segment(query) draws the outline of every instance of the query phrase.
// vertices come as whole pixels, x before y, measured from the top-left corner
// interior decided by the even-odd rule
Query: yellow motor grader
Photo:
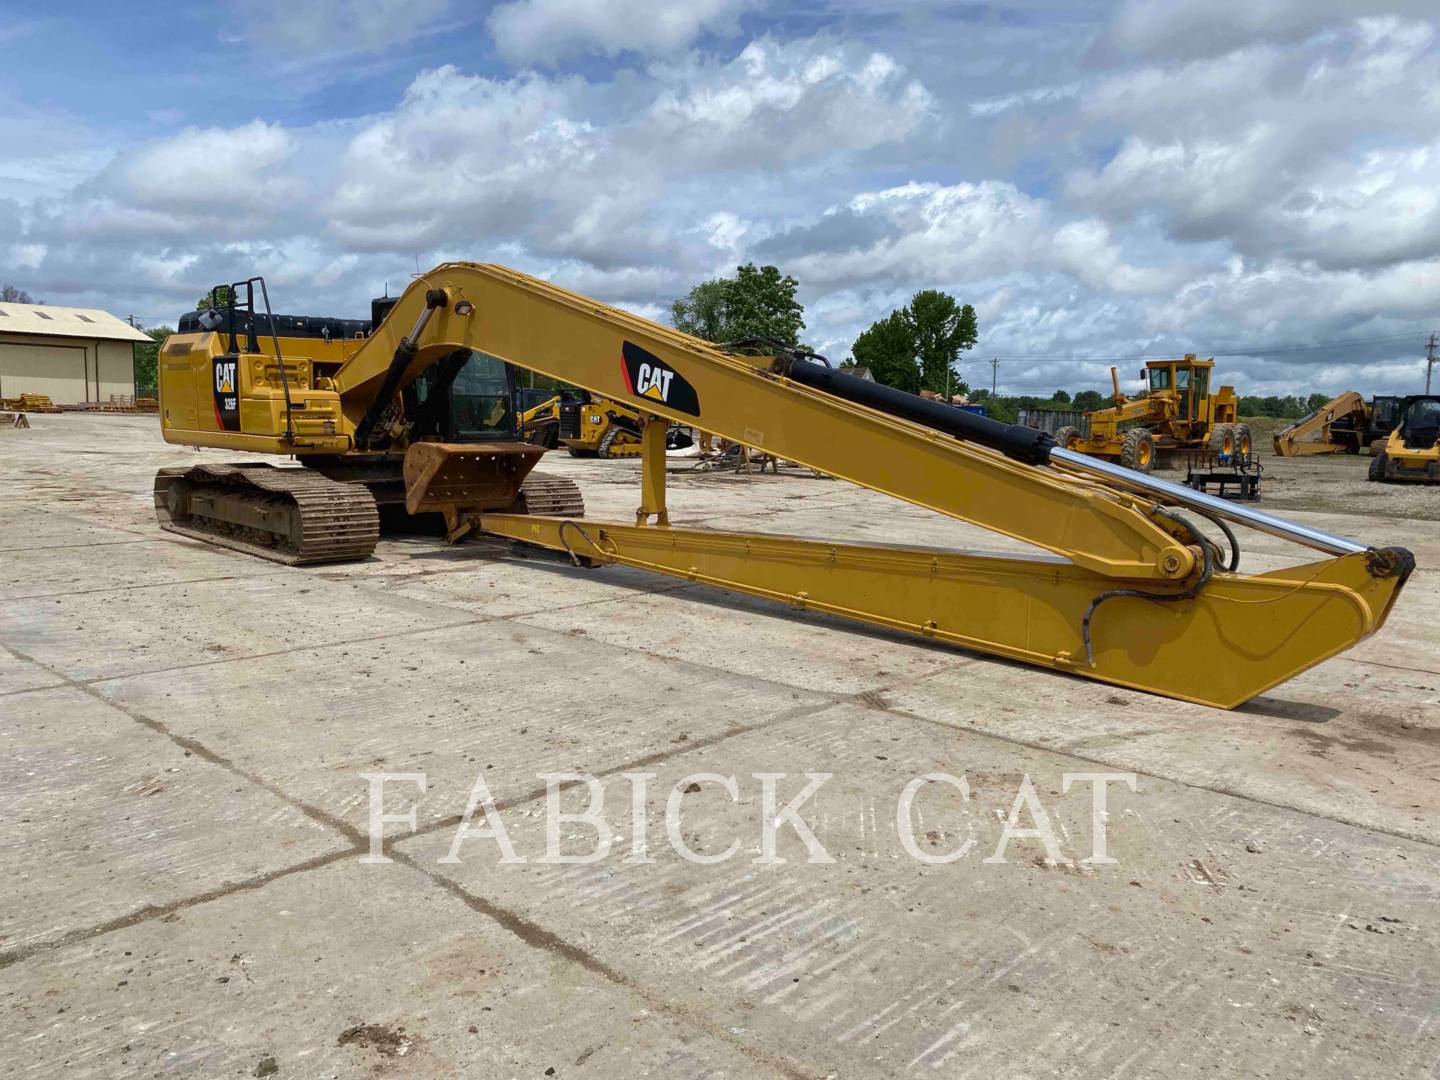
[[[743,355],[502,266],[453,261],[427,272],[352,337],[283,336],[260,278],[230,286],[221,310],[199,313],[162,347],[159,366],[162,436],[170,443],[297,459],[293,466],[232,459],[160,471],[153,499],[162,528],[292,565],[368,558],[378,539],[377,505],[398,485],[405,512],[442,514],[451,540],[471,535],[505,539],[593,568],[619,565],[727,589],[1061,672],[1228,709],[1348,648],[1380,629],[1415,564],[1408,550],[1359,543],[1061,447],[1046,433],[1000,422],[852,376],[806,349],[769,341],[770,355]],[[1027,544],[1021,554],[671,526],[666,503],[666,433],[672,423],[691,426]],[[588,520],[568,481],[536,481],[532,469],[545,450],[517,437],[514,372],[522,368],[628,406],[642,415],[638,507],[632,520]],[[1242,574],[1236,523],[1310,548],[1300,564]]]
[[[1222,460],[1249,458],[1252,438],[1248,426],[1237,422],[1238,400],[1231,385],[1210,389],[1214,360],[1199,360],[1192,353],[1179,360],[1149,361],[1141,374],[1147,390],[1133,400],[1121,391],[1115,367],[1111,369],[1114,403],[1112,407],[1087,413],[1088,432],[1073,426],[1061,427],[1054,435],[1057,445],[1069,450],[1115,461],[1129,469],[1149,474],[1161,454],[1180,449],[1204,449]]]

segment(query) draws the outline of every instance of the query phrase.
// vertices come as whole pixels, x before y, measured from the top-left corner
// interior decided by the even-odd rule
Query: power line
[[[1366,346],[1412,342],[1418,347],[1424,345],[1424,335],[1412,334],[1301,345],[1235,347],[1206,353],[1206,357],[1259,357],[1319,351],[1327,351]],[[958,359],[956,363],[1027,362],[1032,363],[1110,363],[1170,359],[1177,358],[1177,353],[1173,351],[1165,353],[1087,356],[1024,355],[964,358]]]

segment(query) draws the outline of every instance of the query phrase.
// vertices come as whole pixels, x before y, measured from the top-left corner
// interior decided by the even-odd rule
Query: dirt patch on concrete
[[[341,1033],[337,1040],[337,1045],[351,1045],[368,1049],[387,1057],[396,1057],[406,1055],[412,1044],[412,1039],[406,1034],[403,1026],[392,1028],[377,1024],[354,1025]]]

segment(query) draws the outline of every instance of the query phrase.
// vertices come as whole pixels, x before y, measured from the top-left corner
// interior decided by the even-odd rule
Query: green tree
[[[157,371],[159,351],[166,339],[175,332],[173,328],[166,326],[149,328],[144,331],[152,340],[149,344],[134,344],[133,349],[133,367],[136,396],[156,397],[158,390]]]
[[[950,295],[937,290],[922,290],[914,295],[909,304],[874,324],[858,338],[851,350],[857,362],[869,367],[876,381],[914,393],[925,390],[948,395],[967,394],[971,388],[954,372],[954,365],[961,352],[973,346],[978,336],[977,316],[971,305],[962,306]],[[879,360],[862,359],[862,352]]]
[[[7,283],[0,286],[0,302],[5,302],[21,304],[34,304],[45,305],[43,300],[34,300],[27,291]]]
[[[231,288],[226,284],[215,288],[212,292],[208,292],[199,299],[196,304],[196,311],[209,310],[212,306],[216,306],[215,301],[219,300],[218,307],[227,307],[233,302]]]
[[[671,309],[673,325],[682,332],[713,342],[728,340],[726,333],[728,326],[728,299],[733,283],[730,279],[713,279],[696,284],[686,297],[674,301]]]
[[[867,367],[876,382],[912,393],[918,393],[922,385],[922,378],[912,326],[901,311],[895,311],[860,334],[851,348],[856,364]]]
[[[1317,411],[1329,402],[1330,397],[1325,394],[1316,392],[1309,394],[1305,403],[1307,413]]]
[[[1054,392],[1050,400],[1055,403],[1064,404],[1071,404],[1071,399],[1070,394],[1066,391],[1061,389]]]
[[[1017,398],[1002,396],[988,396],[983,403],[990,418],[1006,423],[1018,423],[1018,417],[1019,403]]]
[[[695,285],[686,296],[673,302],[671,312],[673,325],[683,332],[714,342],[726,342],[752,337],[769,337],[795,346],[804,327],[803,306],[795,297],[799,282],[792,276],[784,275],[774,266],[756,267],[753,263],[738,267],[735,277],[708,280]]]
[[[1092,411],[1106,407],[1107,402],[1100,392],[1095,390],[1083,390],[1075,394],[1071,403],[1077,410]]]
[[[903,312],[910,327],[920,368],[922,388],[941,394],[967,393],[968,388],[953,372],[954,364],[962,352],[974,346],[978,335],[978,320],[973,307],[967,304],[962,307],[953,296],[938,290],[922,290],[915,294]]]

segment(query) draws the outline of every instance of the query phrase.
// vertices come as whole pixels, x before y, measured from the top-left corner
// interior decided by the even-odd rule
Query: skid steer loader
[[[1370,480],[1383,482],[1410,481],[1428,484],[1440,483],[1440,396],[1414,396],[1406,399],[1401,409],[1399,424],[1379,447],[1378,451],[1371,460],[1368,475]]]

